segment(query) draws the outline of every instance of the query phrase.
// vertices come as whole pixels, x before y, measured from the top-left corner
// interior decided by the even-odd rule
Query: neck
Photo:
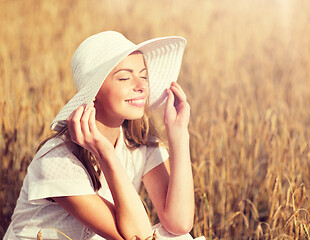
[[[121,127],[125,119],[114,116],[110,113],[106,111],[107,110],[95,101],[94,104],[96,105],[94,105],[96,109],[96,124],[98,129],[101,133],[104,136],[111,142],[114,147],[116,146],[116,143],[119,136],[120,131],[120,127]]]
[[[108,126],[101,122],[97,120],[96,119],[96,124],[98,129],[104,136],[105,137],[109,140],[114,147],[116,146],[117,140],[119,136],[120,132],[120,127],[121,125]]]

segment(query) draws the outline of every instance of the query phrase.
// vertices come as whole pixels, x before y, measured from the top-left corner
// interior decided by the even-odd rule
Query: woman
[[[71,64],[74,79],[78,92],[59,113],[51,124],[51,128],[57,132],[54,137],[47,139],[37,153],[29,167],[9,228],[4,239],[34,239],[42,228],[43,239],[67,239],[57,231],[45,230],[51,228],[59,230],[73,239],[145,239],[153,235],[152,227],[138,193],[142,180],[161,221],[154,228],[162,239],[169,238],[193,239],[187,233],[192,229],[194,209],[193,184],[190,159],[188,127],[190,108],[182,88],[176,83],[186,42],[184,38],[176,37],[158,38],[135,45],[118,32],[108,31],[91,36],[80,45],[73,56]],[[167,98],[164,116],[170,155],[160,143],[159,139],[147,115],[148,110],[156,107],[163,102]]]

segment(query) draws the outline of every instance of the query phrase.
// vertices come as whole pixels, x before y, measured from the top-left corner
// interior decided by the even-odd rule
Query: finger
[[[174,104],[174,100],[175,100],[173,92],[169,89],[166,89],[167,96],[166,107],[166,108],[168,107],[172,107]]]
[[[175,107],[179,105],[182,102],[186,102],[186,100],[177,89],[174,89],[176,88],[172,86],[171,88],[170,86],[170,89],[174,96],[174,105]]]
[[[178,84],[178,86],[174,84],[172,84],[170,88],[171,90],[180,102],[181,101],[187,101],[187,99],[186,95],[182,89]]]
[[[173,91],[178,97],[178,98],[184,100],[185,102],[187,98],[185,93],[181,87],[181,86],[174,82],[175,83],[171,84],[171,88]]]
[[[89,128],[91,133],[97,132],[98,129],[97,128],[95,114],[96,116],[96,109],[94,108],[92,108],[92,110],[90,114],[89,123]]]
[[[186,97],[186,94],[181,86],[181,85],[176,82],[172,82],[172,85],[176,87],[180,92],[180,93]]]
[[[81,131],[80,120],[82,116],[84,110],[84,106],[80,106],[74,111],[73,111],[67,119],[67,125],[72,141],[77,142],[79,142],[79,135],[80,137],[82,133]]]
[[[81,129],[83,134],[87,136],[88,135],[90,134],[89,123],[90,116],[93,108],[93,104],[92,104],[85,108],[85,109],[81,118]]]

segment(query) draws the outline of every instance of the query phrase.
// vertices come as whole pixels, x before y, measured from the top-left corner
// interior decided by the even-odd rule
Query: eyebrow
[[[127,71],[132,73],[134,71],[131,69],[123,68],[121,69],[120,69],[113,73],[113,75],[114,75],[119,72],[122,71]],[[144,68],[138,73],[140,73],[146,70],[146,68]]]

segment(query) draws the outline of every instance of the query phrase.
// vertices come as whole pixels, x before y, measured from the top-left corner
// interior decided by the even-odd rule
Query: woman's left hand
[[[194,213],[194,189],[193,178],[191,168],[191,164],[189,142],[189,135],[188,126],[190,114],[190,107],[186,99],[186,95],[178,83],[173,82],[167,92],[168,97],[164,113],[164,121],[166,128],[167,137],[169,148],[169,159],[146,174],[145,173],[143,182],[156,209],[161,222],[166,230],[177,235],[182,235],[190,231],[193,225]]]
[[[168,95],[164,114],[164,122],[169,131],[169,129],[181,128],[185,128],[187,129],[189,121],[190,115],[190,106],[188,102],[187,103],[186,95],[181,87],[178,83],[174,82],[172,82],[170,88],[166,89]]]

